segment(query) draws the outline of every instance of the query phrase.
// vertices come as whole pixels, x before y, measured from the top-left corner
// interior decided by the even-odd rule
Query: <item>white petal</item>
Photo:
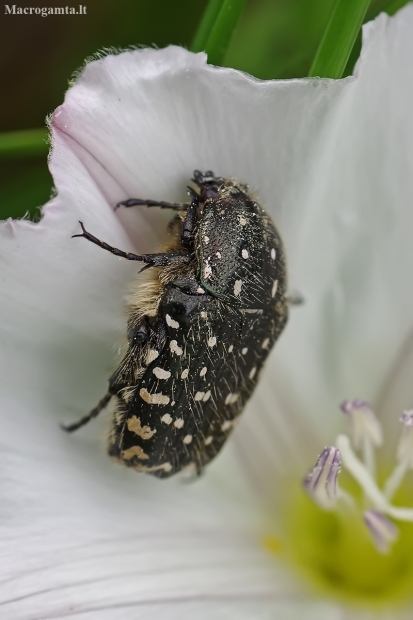
[[[413,289],[410,285],[413,271],[413,245],[408,231],[413,229],[413,176],[410,172],[412,167],[413,117],[411,110],[413,95],[413,75],[411,71],[411,59],[413,52],[413,6],[409,5],[392,19],[382,15],[367,28],[368,36],[355,77],[341,83],[342,89],[330,107],[330,116],[318,135],[306,174],[295,184],[296,194],[287,196],[285,206],[294,214],[283,229],[287,244],[291,285],[302,293],[306,302],[304,306],[292,309],[290,322],[271,360],[271,379],[276,392],[286,373],[291,379],[295,399],[301,399],[301,410],[307,412],[315,422],[319,421],[321,444],[330,442],[342,421],[336,411],[341,399],[358,397],[370,401],[374,409],[394,364],[412,329],[413,305]],[[413,397],[411,379],[403,394]],[[398,419],[402,409],[389,412]],[[405,401],[403,408],[411,406]]]
[[[106,389],[106,381],[116,358],[113,349],[124,335],[123,298],[137,265],[119,260],[82,239],[71,239],[72,234],[79,232],[78,220],[87,218],[90,226],[97,235],[113,240],[115,245],[131,249],[126,235],[84,168],[58,139],[56,147],[62,158],[53,167],[59,195],[47,206],[43,220],[35,225],[27,221],[7,222],[0,228],[2,267],[2,299],[0,311],[0,330],[2,346],[3,368],[0,379],[2,393],[11,394],[40,415],[54,413],[56,422],[86,410]],[[69,189],[67,179],[69,175],[73,181]],[[61,170],[65,165],[66,178]]]
[[[228,489],[220,491],[213,476],[196,484],[162,483],[115,466],[84,439],[63,435],[58,427],[39,418],[39,424],[29,426],[30,437],[21,423],[9,437],[14,443],[6,448],[2,443],[0,554],[5,560],[0,564],[0,579],[8,586],[2,588],[0,599],[3,617],[36,620],[41,617],[60,617],[89,610],[93,618],[100,618],[100,610],[123,608],[142,610],[170,602],[172,606],[187,602],[188,606],[204,600],[233,603],[241,597],[247,602],[273,600],[280,595],[293,597],[300,591],[286,572],[279,569],[276,562],[261,546],[258,535],[251,535],[253,522],[248,505],[228,496]],[[4,406],[12,408],[18,421],[32,422],[29,416],[6,401]]]

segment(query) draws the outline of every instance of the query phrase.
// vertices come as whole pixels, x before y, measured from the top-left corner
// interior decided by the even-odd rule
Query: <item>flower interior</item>
[[[408,472],[413,466],[413,411],[405,411],[401,418],[402,434],[398,447],[394,467],[376,469],[376,449],[383,444],[382,430],[374,413],[368,404],[359,400],[344,402],[341,407],[349,422],[350,434],[337,436],[336,446],[326,447],[307,476],[301,489],[296,483],[286,505],[282,542],[269,538],[265,542],[267,548],[282,555],[312,583],[318,591],[356,606],[380,607],[401,605],[412,601],[413,595],[413,488]]]

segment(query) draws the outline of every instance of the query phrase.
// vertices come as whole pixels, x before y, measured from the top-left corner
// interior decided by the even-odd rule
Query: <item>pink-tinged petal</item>
[[[65,102],[54,114],[52,124],[55,130],[62,133],[88,168],[99,186],[107,188],[107,178],[116,179],[118,189],[112,184],[111,198],[114,202],[129,197],[158,198],[164,200],[186,199],[185,189],[194,169],[212,169],[221,176],[234,176],[248,183],[282,226],[293,217],[299,222],[302,205],[293,199],[297,192],[296,181],[304,175],[315,147],[316,138],[344,84],[339,82],[299,80],[262,82],[234,70],[209,66],[203,53],[195,55],[172,45],[164,50],[145,49],[107,57],[86,66],[73,88],[68,91]],[[141,218],[156,217],[146,210],[120,210],[119,214],[128,224],[128,232],[132,235]]]

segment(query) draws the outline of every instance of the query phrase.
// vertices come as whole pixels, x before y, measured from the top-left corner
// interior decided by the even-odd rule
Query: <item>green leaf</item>
[[[3,161],[0,170],[0,220],[10,217],[17,218],[23,217],[28,215],[32,220],[38,220],[40,216],[40,207],[49,200],[52,191],[53,181],[47,166],[46,158],[35,158],[31,159],[26,159]]]
[[[218,65],[222,64],[237,23],[245,4],[246,0],[210,0],[195,37],[191,49],[195,52],[203,50],[207,52],[208,56],[208,63]]]
[[[370,0],[337,0],[324,34],[317,51],[309,73],[309,77],[314,77],[333,78],[338,79],[342,77],[345,68],[370,3]]]
[[[47,155],[49,149],[48,140],[48,131],[45,129],[31,129],[4,133],[0,133],[0,158],[3,159],[14,157],[37,156],[42,156]]]

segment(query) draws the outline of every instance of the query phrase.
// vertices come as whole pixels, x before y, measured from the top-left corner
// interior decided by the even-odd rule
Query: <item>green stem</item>
[[[309,73],[309,77],[314,77],[333,78],[338,79],[342,77],[348,59],[362,24],[367,10],[371,0],[337,0],[317,51]]]
[[[223,4],[223,0],[210,0],[199,25],[192,42],[191,51],[196,52],[204,51],[206,47],[206,44],[214,24],[219,14]]]
[[[196,52],[203,50],[207,52],[208,56],[208,62],[211,64],[220,65],[223,61],[237,23],[245,4],[246,0],[210,0],[196,35],[191,49]]]
[[[10,132],[0,133],[0,158],[2,159],[14,157],[37,156],[47,155],[49,148],[48,141],[48,133],[46,129],[41,128]]]

